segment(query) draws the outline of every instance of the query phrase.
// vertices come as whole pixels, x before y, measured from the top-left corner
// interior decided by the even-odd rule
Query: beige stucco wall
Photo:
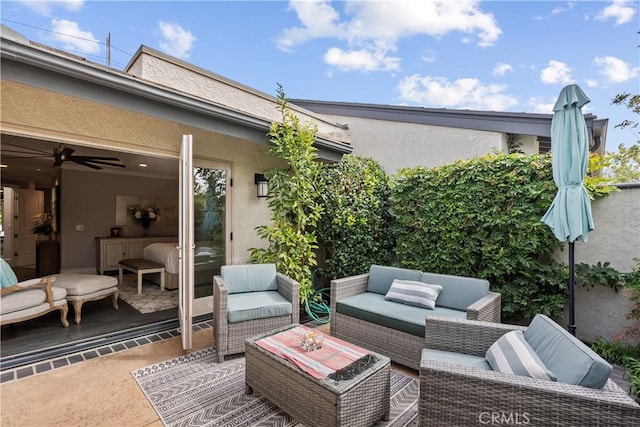
[[[151,51],[145,48],[129,67],[128,73],[148,81],[161,84],[176,90],[196,96],[213,103],[235,110],[245,112],[272,122],[282,120],[281,112],[277,108],[276,101],[274,97],[195,66],[167,56],[158,57]],[[313,123],[317,126],[319,134],[328,136],[339,141],[348,141],[347,132],[334,122],[328,121],[325,117],[293,105],[288,106],[299,117],[302,123],[308,122]],[[274,95],[276,87],[274,81]]]
[[[269,145],[252,142],[165,120],[158,118],[20,84],[2,80],[2,127],[4,131],[62,142],[103,147],[177,159],[183,134],[193,134],[194,156],[200,159],[224,162],[230,164],[233,181],[231,214],[232,218],[231,230],[234,234],[231,251],[233,264],[248,260],[247,248],[264,246],[264,242],[255,235],[255,227],[269,222],[269,211],[264,200],[256,197],[254,174],[279,165],[278,160],[266,154]],[[69,261],[76,267],[77,262]]]
[[[640,257],[640,187],[623,189],[591,203],[595,229],[589,233],[587,242],[575,242],[575,265],[582,263],[592,265],[609,262],[611,267],[621,272],[631,272],[636,266],[634,259]],[[582,339],[593,340],[598,337],[609,341],[620,338],[625,328],[640,327],[639,322],[634,323],[624,317],[631,309],[631,304],[626,291],[616,292],[608,288],[597,287],[593,288],[577,284],[575,291],[575,316],[577,336]],[[568,265],[568,250],[565,244],[565,249],[556,253],[556,260]],[[568,321],[568,313],[565,318],[565,325]]]
[[[393,175],[401,168],[418,166],[433,167],[452,163],[458,160],[479,157],[495,151],[501,151],[506,149],[506,140],[501,133],[434,126],[411,123],[377,120],[353,117],[328,115],[338,122],[348,124],[350,137],[354,155],[376,159],[383,167],[388,174]]]

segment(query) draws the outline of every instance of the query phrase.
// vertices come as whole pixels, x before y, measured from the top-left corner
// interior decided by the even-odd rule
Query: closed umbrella
[[[581,108],[590,101],[578,85],[573,84],[563,88],[554,107],[554,113],[551,126],[551,147],[553,178],[558,190],[554,200],[542,219],[551,229],[560,242],[569,241],[569,331],[575,336],[574,294],[575,284],[574,266],[575,262],[574,244],[576,240],[587,242],[588,232],[594,229],[589,197],[584,186],[584,178],[587,172],[589,151],[588,131]]]

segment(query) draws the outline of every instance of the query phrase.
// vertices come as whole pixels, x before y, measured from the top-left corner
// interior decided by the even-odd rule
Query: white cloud
[[[437,52],[431,49],[430,49],[421,57],[422,61],[429,63],[433,63],[436,62],[437,56]]]
[[[546,84],[553,84],[557,83],[568,84],[573,83],[573,79],[571,73],[571,69],[566,65],[568,64],[558,61],[550,60],[547,67],[542,70],[540,77],[542,82]]]
[[[569,2],[564,6],[559,6],[554,8],[551,12],[552,15],[557,15],[569,11],[573,9],[575,4],[574,2]]]
[[[167,53],[181,59],[187,59],[196,39],[191,32],[184,29],[179,25],[160,21],[158,25],[159,26],[162,38],[160,45],[161,49]]]
[[[421,76],[416,74],[402,79],[396,87],[404,101],[423,105],[429,107],[440,107],[481,110],[503,111],[519,103],[515,96],[505,93],[506,86],[493,84],[485,85],[477,79],[471,78],[464,78],[449,82],[445,77]]]
[[[586,82],[588,87],[598,87],[599,85],[598,81],[591,79],[587,79],[587,81]]]
[[[277,41],[277,46],[283,50],[290,50],[302,44],[318,38],[330,38],[342,41],[348,46],[342,47],[334,47],[325,54],[325,58],[335,58],[336,48],[343,52],[361,52],[367,50],[371,57],[386,57],[386,52],[395,51],[400,39],[418,36],[429,36],[435,38],[440,38],[452,32],[463,33],[463,40],[474,40],[480,46],[491,46],[498,40],[502,33],[493,15],[480,10],[479,1],[471,0],[450,2],[418,0],[374,1],[349,1],[344,3],[344,18],[325,0],[314,1],[289,1],[290,8],[296,12],[301,25],[284,29]],[[355,69],[368,71],[367,67],[362,68],[352,67]],[[396,69],[383,66],[377,69]]]
[[[637,10],[629,3],[633,2],[622,0],[614,0],[611,4],[598,13],[595,17],[596,20],[603,21],[610,19],[615,19],[615,25],[621,25],[631,21]]]
[[[528,102],[529,107],[529,111],[533,113],[548,114],[553,114],[553,107],[556,101],[555,99],[544,99],[537,97],[531,97]]]
[[[348,34],[340,27],[338,14],[326,1],[290,1],[289,9],[294,10],[302,24],[302,27],[293,27],[283,30],[281,37],[277,41],[278,47],[283,50],[290,50],[295,47],[315,38],[330,37],[343,38]]]
[[[594,59],[594,63],[598,68],[598,73],[606,77],[609,82],[618,83],[622,83],[632,79],[637,78],[640,72],[640,67],[632,67],[620,59],[610,56],[598,57]]]
[[[504,63],[497,63],[493,70],[493,75],[496,76],[501,76],[505,75],[508,71],[513,71],[513,67],[511,65]]]
[[[78,23],[72,21],[61,19],[54,19],[51,23],[54,39],[62,43],[64,49],[75,52],[79,52],[83,54],[98,54],[101,50],[100,45],[98,40],[91,32],[80,29]]]
[[[324,59],[326,63],[335,67],[343,71],[352,71],[357,70],[365,72],[397,70],[399,67],[400,58],[387,56],[385,52],[373,52],[366,50],[358,50],[344,51],[338,48],[334,47],[328,50],[324,55]]]
[[[52,11],[56,7],[60,7],[69,11],[76,11],[81,9],[84,4],[84,0],[57,0],[49,1],[27,0],[22,0],[18,2],[42,16],[50,16]]]

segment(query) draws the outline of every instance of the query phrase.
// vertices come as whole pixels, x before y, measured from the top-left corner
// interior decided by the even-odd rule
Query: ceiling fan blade
[[[74,159],[86,161],[100,160],[103,161],[120,161],[120,159],[116,157],[111,157],[91,156],[70,156]]]
[[[95,158],[89,158],[81,161],[88,163],[98,164],[115,167],[125,168],[126,166],[123,164],[115,163],[99,160],[95,160]],[[77,162],[77,157],[73,157],[71,160]]]
[[[94,165],[82,160],[76,160],[75,158],[71,158],[70,161],[96,170],[101,170],[102,168],[96,165]]]
[[[27,156],[9,156],[1,155],[2,159],[11,160],[26,160],[44,158],[49,158],[52,156],[50,155]],[[11,151],[5,150],[5,152],[9,152],[14,153]]]
[[[10,143],[2,142],[3,147],[7,146],[20,149],[21,150],[11,150],[5,149],[3,148],[2,152],[9,152],[18,153],[31,154],[46,155],[47,157],[51,157],[51,153],[48,151],[44,151],[37,149],[15,145]],[[21,151],[23,150],[30,150],[28,151]]]

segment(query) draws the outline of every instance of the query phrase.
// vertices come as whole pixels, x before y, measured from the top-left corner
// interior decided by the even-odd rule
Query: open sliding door
[[[183,135],[180,157],[179,208],[179,234],[178,249],[180,261],[179,268],[179,296],[178,307],[183,349],[187,350],[192,347],[192,329],[194,286],[194,217],[193,213],[194,189],[192,147],[192,135]]]

